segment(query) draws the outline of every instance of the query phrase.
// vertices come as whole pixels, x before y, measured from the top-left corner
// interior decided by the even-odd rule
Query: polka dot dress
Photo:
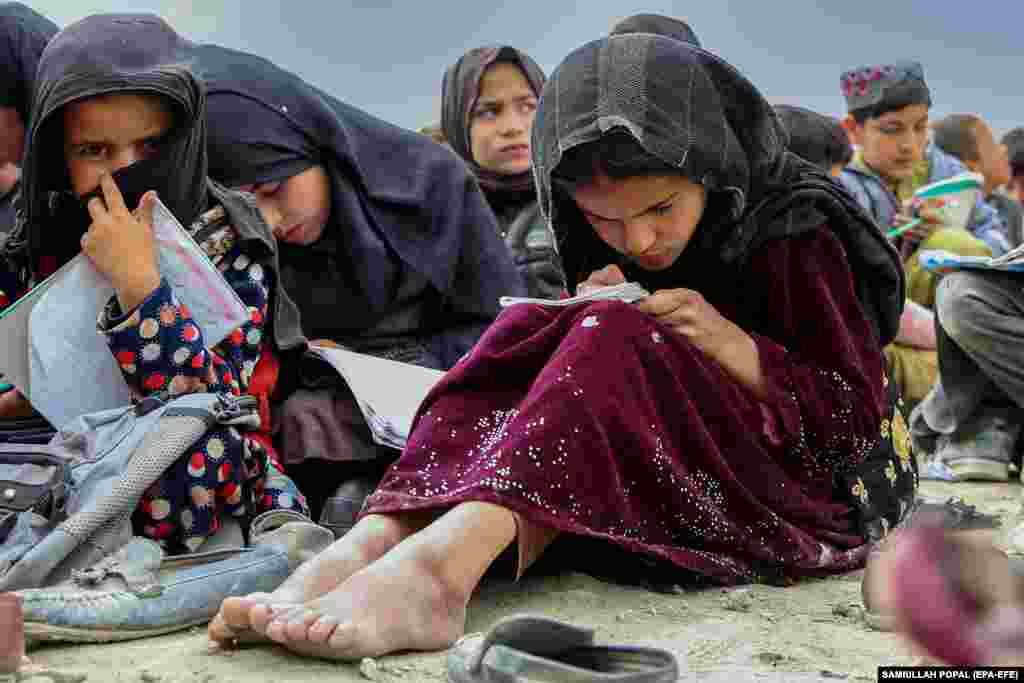
[[[262,354],[272,352],[262,345],[273,273],[244,254],[220,207],[202,216],[192,231],[220,222],[223,226],[201,245],[250,311],[249,320],[215,347],[210,349],[187,307],[178,300],[165,280],[132,312],[122,313],[115,296],[100,315],[98,325],[136,398],[166,391],[172,396],[195,391],[226,392],[237,396],[246,392],[251,375]],[[137,533],[161,542],[170,553],[192,552],[221,527],[224,519],[284,508],[309,514],[305,500],[278,464],[275,453],[252,435],[231,426],[217,426],[201,438],[146,492],[132,519]]]

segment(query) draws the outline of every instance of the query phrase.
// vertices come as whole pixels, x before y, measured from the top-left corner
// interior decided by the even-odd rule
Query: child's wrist
[[[134,309],[139,305],[155,290],[160,286],[161,280],[159,272],[155,270],[138,273],[133,273],[121,280],[113,283],[122,311],[126,313]]]

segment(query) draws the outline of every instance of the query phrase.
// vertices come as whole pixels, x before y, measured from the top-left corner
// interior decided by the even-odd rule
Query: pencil
[[[923,220],[921,218],[917,218],[886,233],[886,237],[891,239],[899,236],[920,224]]]

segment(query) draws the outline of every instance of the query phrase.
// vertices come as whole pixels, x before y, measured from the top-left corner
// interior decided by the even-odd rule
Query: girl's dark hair
[[[682,175],[680,169],[666,162],[644,149],[631,135],[624,131],[615,131],[593,142],[574,147],[567,151],[552,172],[552,182],[566,190],[591,183],[599,175],[606,175],[614,180],[637,176]]]
[[[929,88],[923,81],[909,81],[892,87],[886,90],[882,100],[873,105],[853,110],[849,112],[857,123],[863,125],[866,121],[909,106],[920,105],[933,106]]]
[[[973,114],[953,114],[945,117],[932,125],[932,137],[934,142],[941,150],[962,161],[979,161],[979,148],[977,136],[977,126],[982,122],[981,118]]]
[[[1003,137],[1001,143],[1007,146],[1009,159],[1013,176],[1024,176],[1024,127],[1017,127],[1006,133]]]
[[[836,164],[847,165],[853,157],[853,149],[849,141],[847,133],[836,119],[798,106],[776,105],[775,110],[789,134],[789,150],[804,159],[828,171]]]

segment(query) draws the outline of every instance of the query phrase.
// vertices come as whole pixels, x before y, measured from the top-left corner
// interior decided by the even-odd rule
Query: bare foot
[[[1024,594],[1019,577],[1013,574],[1008,557],[989,541],[973,532],[952,533],[935,526],[906,530],[892,549],[892,559],[888,567],[890,596],[900,630],[930,655],[952,665],[1020,664],[1020,646],[1024,643]]]
[[[297,653],[321,658],[351,660],[408,650],[440,650],[449,646],[464,633],[468,595],[451,586],[430,563],[402,553],[393,553],[351,576],[336,589],[296,609],[276,614],[265,630],[268,637]]]
[[[300,567],[273,593],[256,593],[242,597],[225,599],[219,612],[209,624],[208,633],[211,640],[218,646],[267,641],[266,629],[275,614],[292,612],[299,606],[326,594],[355,573],[377,559],[419,527],[421,520],[403,520],[394,516],[372,515],[363,519],[350,532]]]

